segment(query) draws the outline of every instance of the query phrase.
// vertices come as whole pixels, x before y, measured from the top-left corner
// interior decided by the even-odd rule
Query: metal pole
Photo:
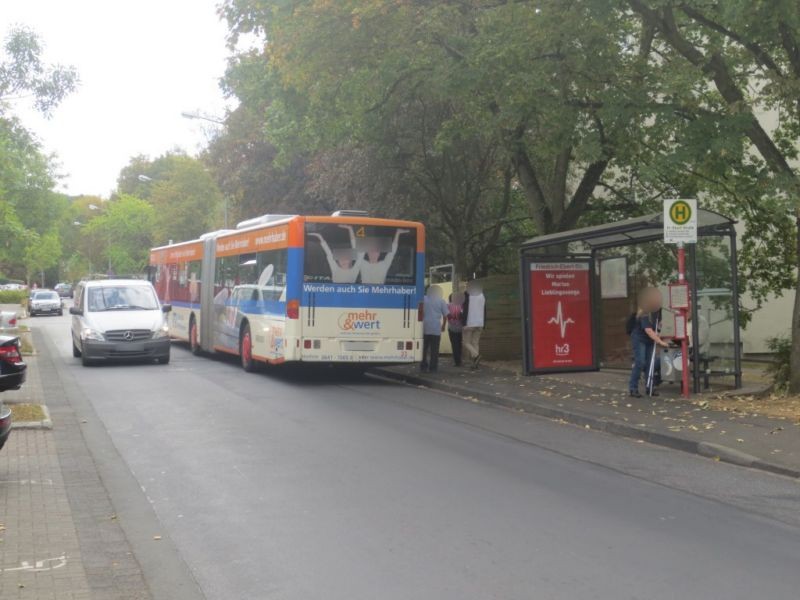
[[[694,353],[693,368],[693,389],[694,393],[700,393],[700,375],[699,330],[699,314],[698,310],[699,306],[699,301],[697,289],[697,244],[693,244],[690,250],[692,269],[692,276],[690,285],[691,299],[692,323],[692,336]]]
[[[521,314],[523,357],[523,373],[530,374],[532,364],[530,342],[529,312],[530,308],[528,293],[528,285],[530,278],[528,267],[529,262],[526,257],[524,249],[520,249],[520,272],[519,279],[521,307],[520,305]]]
[[[684,331],[682,334],[681,344],[682,364],[682,376],[681,391],[683,396],[688,398],[690,394],[689,390],[688,361],[688,341]],[[678,278],[680,284],[686,284],[685,270],[686,258],[685,243],[678,243]],[[687,308],[680,308],[679,311],[685,325],[687,318]]]
[[[592,339],[593,363],[593,368],[599,371],[601,364],[601,356],[604,350],[601,346],[602,342],[600,332],[600,320],[602,307],[602,303],[600,286],[596,270],[597,261],[596,256],[596,249],[593,248],[590,255],[590,288],[591,308],[590,312],[592,321],[591,323]]]
[[[734,350],[735,388],[738,389],[742,387],[741,352],[740,339],[739,291],[738,286],[738,269],[737,236],[735,228],[732,224],[730,227],[731,280],[732,296]]]

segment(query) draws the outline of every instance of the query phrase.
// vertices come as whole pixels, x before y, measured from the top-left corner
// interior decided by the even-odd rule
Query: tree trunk
[[[798,276],[795,291],[794,308],[792,317],[791,334],[790,380],[789,385],[789,391],[792,393],[800,393],[800,209],[798,209],[796,221],[797,225],[797,255],[798,263],[797,268]]]

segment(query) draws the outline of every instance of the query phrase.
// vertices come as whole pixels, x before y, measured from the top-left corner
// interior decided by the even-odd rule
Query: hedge
[[[25,290],[0,290],[0,304],[21,304],[27,299],[29,291]]]

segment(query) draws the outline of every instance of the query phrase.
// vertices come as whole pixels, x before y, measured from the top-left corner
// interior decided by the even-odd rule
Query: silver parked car
[[[63,314],[63,304],[61,298],[56,291],[48,290],[35,290],[30,295],[28,305],[28,311],[30,316],[34,316],[42,314],[50,314],[59,315]]]
[[[164,365],[170,361],[170,343],[168,326],[165,314],[171,310],[171,305],[161,305],[150,282],[141,280],[98,280],[79,283],[75,290],[75,304],[70,310],[72,317],[71,330],[74,356],[81,358],[85,367],[99,361],[129,359],[154,359]]]

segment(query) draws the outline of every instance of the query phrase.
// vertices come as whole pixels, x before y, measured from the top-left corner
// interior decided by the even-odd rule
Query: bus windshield
[[[379,226],[339,223],[311,223],[306,223],[305,240],[304,281],[324,283],[356,283],[382,285],[414,285],[416,274],[416,229],[387,226]]]

